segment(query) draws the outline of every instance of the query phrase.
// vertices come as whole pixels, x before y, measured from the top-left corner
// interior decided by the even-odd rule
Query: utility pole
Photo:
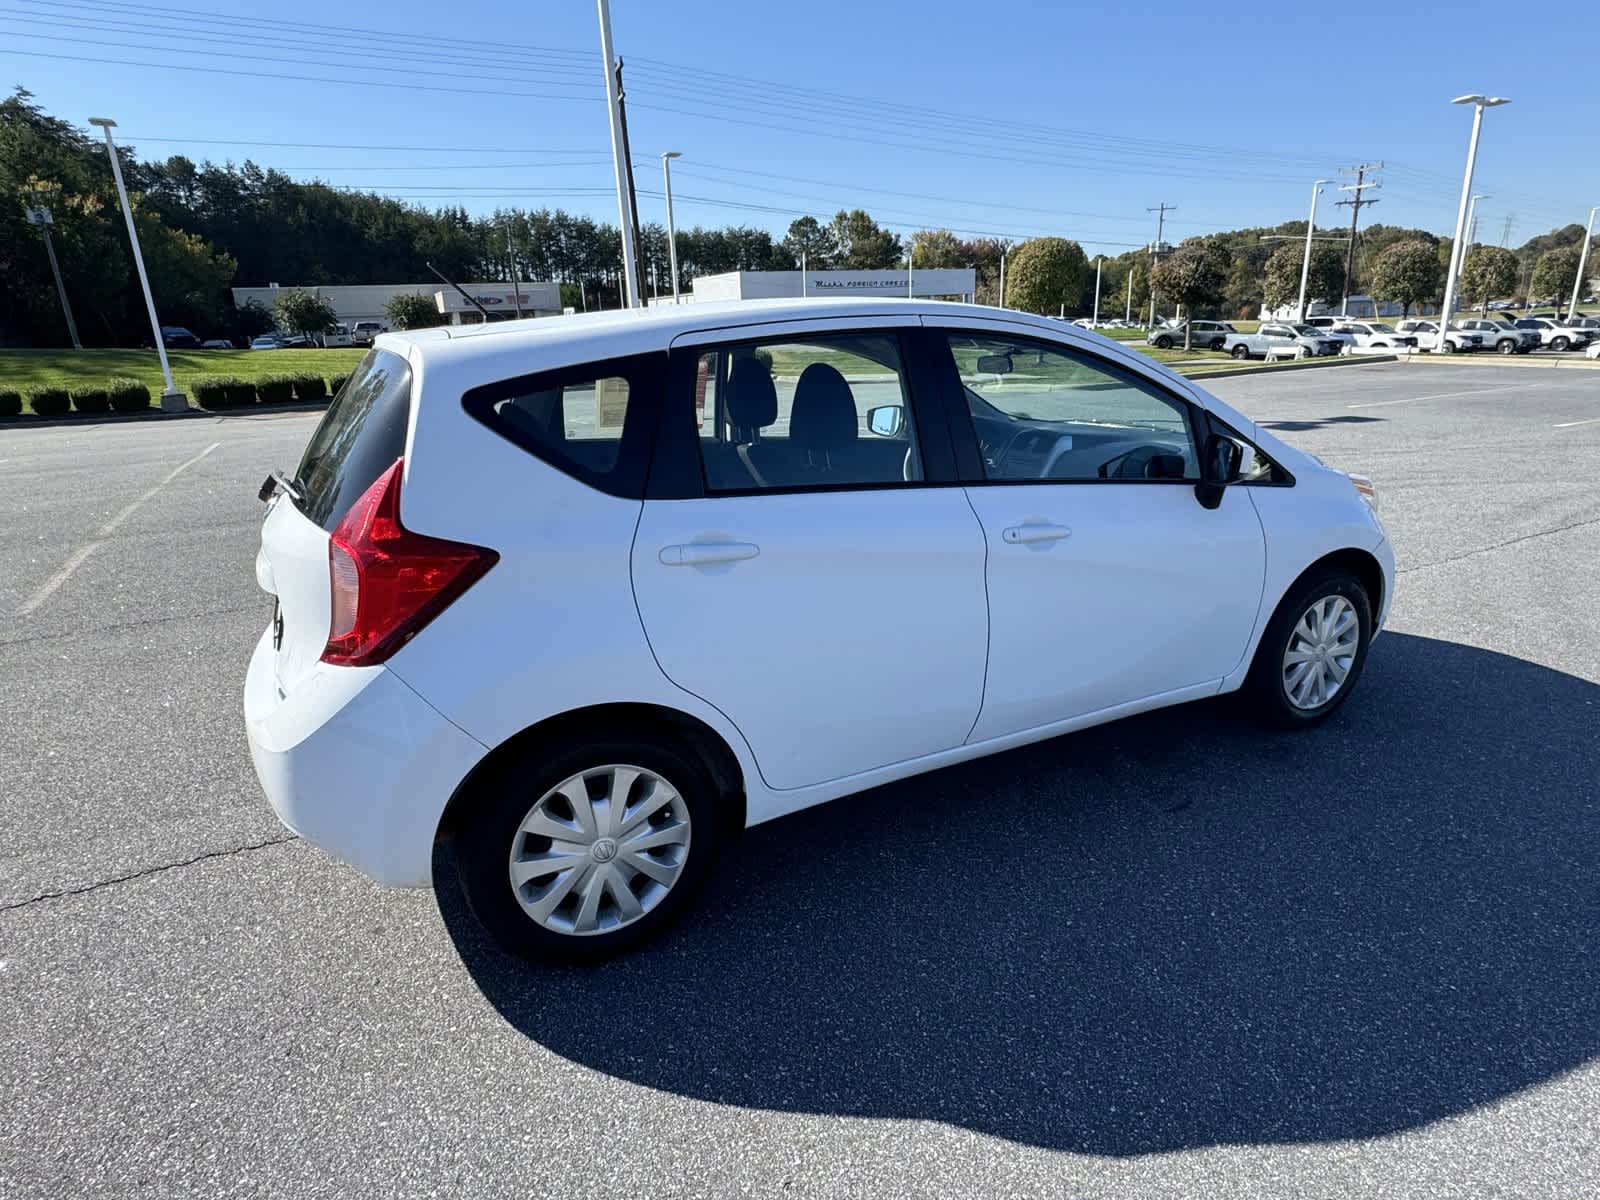
[[[1002,250],[1002,255],[1000,263],[998,292],[999,307],[1005,308],[1006,261],[1008,252],[1008,248]]]
[[[518,319],[523,317],[520,291],[519,272],[517,260],[512,242],[511,224],[509,220],[506,225],[506,240],[507,252],[510,263],[513,286],[515,310],[515,314]]]
[[[1351,293],[1359,213],[1363,206],[1374,204],[1379,201],[1364,198],[1363,191],[1382,186],[1377,182],[1366,182],[1367,173],[1381,170],[1385,164],[1379,162],[1362,164],[1356,167],[1341,169],[1339,173],[1345,175],[1356,174],[1356,184],[1342,185],[1340,190],[1353,192],[1353,199],[1337,201],[1337,205],[1351,207],[1352,213],[1340,315],[1347,315],[1349,297]]]
[[[637,193],[634,180],[625,104],[625,90],[623,84],[623,62],[619,57],[616,67],[618,109],[631,215],[635,259],[639,282],[637,297],[635,303],[639,306],[644,306],[642,280],[645,258],[642,230],[637,208]]]
[[[1501,248],[1507,248],[1510,235],[1515,223],[1515,213],[1509,213],[1505,219],[1503,226],[1502,237],[1500,244]]]
[[[1101,281],[1103,260],[1103,256],[1096,256],[1096,278],[1093,310],[1091,322],[1091,328],[1098,328],[1099,322],[1099,316]]]
[[[25,209],[26,221],[40,229],[66,324],[74,350],[81,350],[82,346],[53,245],[51,230],[53,223],[53,214],[50,204],[55,197],[56,189],[48,185],[39,185],[30,189],[33,204]]]
[[[1158,213],[1158,224],[1157,237],[1151,247],[1151,263],[1150,296],[1151,311],[1150,326],[1154,327],[1156,315],[1157,299],[1154,277],[1154,270],[1162,250],[1165,214],[1169,211],[1176,211],[1176,207],[1162,203],[1155,207],[1147,207],[1147,212],[1154,211]]]
[[[628,157],[620,94],[620,66],[614,54],[608,0],[597,0],[603,68],[610,124],[615,184],[617,194],[625,285],[623,289],[622,307],[640,304],[641,298],[636,236],[636,206],[633,199],[631,162]]]

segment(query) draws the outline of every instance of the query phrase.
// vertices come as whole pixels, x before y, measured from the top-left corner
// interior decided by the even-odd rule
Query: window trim
[[[568,477],[610,495],[636,500],[644,498],[652,446],[662,406],[661,382],[668,365],[666,351],[662,350],[607,359],[586,361],[517,376],[471,388],[462,396],[462,409],[490,431]],[[609,471],[596,471],[562,456],[502,420],[494,410],[494,404],[526,393],[591,382],[608,377],[620,377],[628,383],[629,396],[615,464]]]
[[[937,377],[927,369],[919,339],[924,332],[919,326],[874,324],[765,331],[749,328],[718,331],[736,335],[674,344],[669,355],[660,427],[654,442],[645,492],[646,499],[713,499],[758,496],[797,496],[846,492],[865,492],[959,486],[946,416],[937,393]],[[900,358],[900,378],[924,475],[919,481],[893,480],[711,490],[708,485],[693,397],[699,359],[706,353],[727,351],[743,346],[754,347],[872,336],[893,338]]]
[[[1034,342],[1070,358],[1074,358],[1178,407],[1184,416],[1197,464],[1204,442],[1204,423],[1211,414],[1193,400],[1170,390],[1139,373],[1087,349],[1049,338],[1045,331],[1022,332],[1006,326],[983,327],[960,325],[929,326],[927,332],[937,338],[943,353],[940,368],[945,380],[942,391],[947,417],[957,441],[958,474],[964,486],[1089,485],[1094,486],[1128,484],[1194,487],[1199,479],[1131,479],[1109,478],[1025,479],[990,479],[984,474],[982,452],[954,355],[948,340],[951,335],[1010,338],[1020,342]]]

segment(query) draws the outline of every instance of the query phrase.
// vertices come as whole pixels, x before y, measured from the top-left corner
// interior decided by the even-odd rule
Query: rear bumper
[[[276,815],[290,830],[387,886],[430,886],[433,842],[441,815],[454,789],[486,752],[485,747],[455,727],[388,669],[319,666],[285,699],[277,694],[270,629],[258,642],[247,672],[244,701],[247,736],[257,776]]]

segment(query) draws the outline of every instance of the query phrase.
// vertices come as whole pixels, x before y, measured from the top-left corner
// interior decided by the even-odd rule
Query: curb
[[[1487,365],[1492,362],[1496,367],[1523,369],[1554,369],[1559,367],[1574,368],[1582,370],[1600,370],[1600,360],[1590,360],[1578,353],[1574,358],[1563,355],[1541,358],[1533,358],[1528,355],[1518,355],[1484,354],[1480,353],[1469,355],[1422,355],[1411,356],[1412,361],[1423,361],[1460,366],[1473,365]]]
[[[322,411],[329,403],[324,401],[319,403],[258,404],[248,408],[209,410],[193,407],[181,412],[164,412],[155,407],[145,412],[119,414],[115,413],[77,413],[61,417],[41,418],[31,414],[0,418],[0,431],[57,427],[82,427],[115,424],[178,420],[189,418],[221,418],[282,413],[305,413]]]
[[[1204,379],[1310,370],[1321,370],[1400,361],[1397,355],[1349,356],[1342,355],[1323,361],[1292,361],[1287,363],[1192,372],[1179,372],[1185,379]]]

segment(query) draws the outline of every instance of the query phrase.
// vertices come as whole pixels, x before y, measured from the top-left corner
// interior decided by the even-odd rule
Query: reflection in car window
[[[1178,480],[1198,478],[1197,461],[1184,404],[1133,378],[1062,349],[1026,339],[952,332],[948,338],[965,391],[987,478],[996,481]]]

